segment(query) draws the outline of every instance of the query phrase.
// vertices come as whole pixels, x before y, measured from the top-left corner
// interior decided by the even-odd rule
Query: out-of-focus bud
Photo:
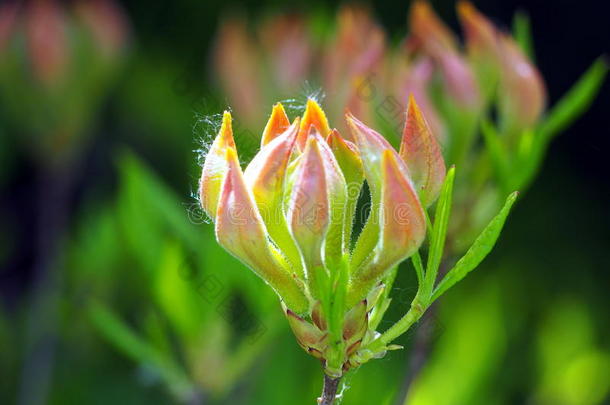
[[[546,101],[546,92],[543,80],[539,72],[522,51],[511,37],[503,34],[500,39],[501,63],[501,70],[499,99],[503,129],[508,134],[517,133],[533,126],[540,117],[544,110]]]
[[[249,34],[245,23],[238,19],[231,19],[221,23],[214,54],[216,69],[224,90],[228,95],[236,112],[247,122],[254,123],[258,122],[260,100],[262,91],[259,87],[260,79],[259,67],[261,66],[260,57],[256,52],[256,47]]]
[[[468,1],[459,1],[457,8],[458,14],[465,34],[467,55],[471,66],[475,69],[478,82],[482,92],[484,94],[487,102],[493,95],[498,78],[500,64],[498,31],[495,26]]]
[[[341,93],[345,91],[342,87],[351,85],[350,81],[359,76],[366,76],[375,71],[382,59],[385,46],[385,36],[383,31],[372,19],[369,12],[364,8],[352,6],[344,6],[339,11],[337,19],[337,34],[333,43],[327,49],[323,60],[324,87],[328,91],[334,93]]]
[[[28,4],[26,10],[25,23],[28,47],[31,65],[35,76],[39,81],[48,86],[55,84],[68,73],[69,61],[71,57],[68,43],[66,17],[55,0],[35,0]]]
[[[411,33],[415,36],[411,40],[417,42],[416,46],[423,46],[430,55],[440,55],[445,52],[455,51],[457,48],[457,41],[455,36],[437,16],[427,1],[421,0],[416,0],[412,6],[409,19]]]
[[[409,66],[403,62],[403,67],[396,73],[397,81],[396,86],[399,90],[396,96],[400,101],[402,106],[408,104],[410,95],[417,99],[420,107],[424,113],[427,121],[432,131],[441,142],[446,140],[446,131],[432,102],[428,94],[428,89],[431,83],[434,67],[430,58],[422,57],[415,61]]]
[[[417,49],[422,49],[424,53],[432,57],[438,65],[442,73],[448,93],[453,97],[457,104],[467,109],[474,110],[480,108],[480,98],[478,86],[472,72],[462,56],[458,52],[457,42],[453,34],[436,15],[428,3],[422,0],[418,0],[413,4],[410,15],[410,24],[412,36],[411,40],[411,46]]]
[[[309,39],[308,30],[302,17],[297,15],[280,15],[267,20],[261,28],[261,43],[272,66],[275,83],[282,91],[294,91],[298,89],[310,68],[313,52],[312,45]]]
[[[353,117],[348,115],[348,122],[355,138],[363,161],[366,179],[371,188],[372,202],[372,211],[367,224],[361,234],[352,259],[352,272],[348,294],[348,305],[353,305],[364,297],[392,266],[414,253],[423,241],[426,229],[425,214],[408,174],[408,169],[398,154],[382,136]],[[371,234],[377,234],[376,238],[371,238]],[[371,225],[373,220],[378,225]]]
[[[498,33],[493,24],[468,1],[460,1],[457,6],[458,16],[463,27],[466,40],[466,46],[468,54],[475,60],[482,58],[487,59],[497,59],[498,49]]]
[[[2,52],[12,34],[16,24],[17,18],[18,6],[18,2],[7,2],[0,5],[0,52]]]
[[[227,148],[225,154],[227,165],[227,171],[223,183],[217,209],[215,232],[219,244],[249,267],[272,287],[282,299],[287,307],[298,313],[302,313],[308,310],[309,304],[307,299],[287,267],[282,255],[269,242],[269,237],[252,196],[245,183],[236,152],[234,148]]]
[[[300,128],[297,140],[297,144],[301,150],[303,150],[307,141],[312,125],[321,137],[325,138],[330,134],[331,130],[326,115],[317,102],[312,99],[308,99],[303,117],[300,124]]]
[[[446,171],[444,160],[439,146],[413,96],[410,96],[409,103],[407,109],[405,125],[399,153],[402,158],[406,163],[411,177],[418,192],[422,203],[426,208],[433,203],[439,195],[444,179]]]
[[[373,120],[374,107],[378,106],[379,100],[377,93],[378,91],[376,82],[373,77],[358,76],[351,80],[351,85],[348,91],[348,95],[345,109],[354,115],[359,117],[368,122]]]
[[[204,210],[210,218],[215,219],[221,189],[228,167],[226,156],[226,149],[235,149],[235,145],[232,130],[232,121],[231,114],[225,110],[223,117],[221,127],[217,136],[207,154],[204,164],[199,186],[199,195],[201,204]]]
[[[76,12],[90,31],[94,40],[98,45],[102,56],[111,61],[121,54],[126,45],[129,34],[129,26],[123,10],[112,0],[81,0],[76,5]]]

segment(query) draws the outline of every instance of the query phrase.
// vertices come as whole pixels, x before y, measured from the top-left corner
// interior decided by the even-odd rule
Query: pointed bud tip
[[[278,102],[273,106],[271,114],[269,119],[265,127],[261,141],[261,146],[264,146],[283,133],[291,126],[290,122],[288,117],[282,104]]]

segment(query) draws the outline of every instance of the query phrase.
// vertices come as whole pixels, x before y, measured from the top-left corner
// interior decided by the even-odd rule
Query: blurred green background
[[[0,316],[0,403],[105,404],[312,404],[321,389],[321,366],[298,347],[272,293],[260,280],[215,244],[212,227],[201,213],[194,198],[199,172],[198,150],[213,136],[214,116],[228,105],[211,73],[211,47],[220,18],[237,13],[253,21],[277,11],[304,11],[329,19],[339,5],[321,0],[290,6],[278,1],[223,2],[186,0],[155,2],[134,0],[88,9],[78,1],[59,3],[69,11],[63,22],[68,25],[73,70],[61,76],[62,60],[54,59],[53,35],[43,36],[34,55],[41,59],[33,71],[45,86],[37,88],[24,66],[10,58],[4,41],[10,29],[32,29],[50,24],[49,20],[15,24],[0,19]],[[554,142],[538,178],[516,207],[494,251],[478,270],[447,295],[433,318],[429,358],[409,391],[408,404],[548,404],[583,405],[610,404],[610,213],[606,142],[610,133],[610,86],[606,83],[589,113]],[[537,62],[546,82],[552,104],[610,43],[609,9],[595,1],[480,1],[475,4],[500,26],[509,26],[516,9],[526,10],[532,19]],[[344,404],[400,404],[415,332],[411,331],[398,341],[406,347],[364,366],[349,379]],[[407,2],[370,2],[371,10],[393,38],[406,34]],[[411,267],[404,265],[392,292],[394,303],[385,325],[406,311],[416,287]],[[453,1],[434,1],[435,10],[453,27],[457,27]],[[40,8],[44,1],[1,3],[6,16],[11,5]],[[12,48],[25,49],[25,39],[18,37]]]

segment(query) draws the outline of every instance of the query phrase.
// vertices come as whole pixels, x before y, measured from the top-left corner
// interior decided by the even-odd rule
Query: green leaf
[[[421,255],[420,257],[419,251],[417,251],[411,256],[411,260],[415,269],[418,281],[418,282],[420,289],[423,285],[425,274],[424,268],[422,262]]]
[[[432,294],[432,301],[434,301],[481,263],[484,258],[488,255],[494,246],[499,236],[508,215],[518,195],[518,192],[512,192],[508,197],[503,207],[500,211],[490,222],[477,238],[465,255],[460,259],[439,284]]]
[[[601,87],[608,71],[608,64],[604,57],[599,57],[577,82],[557,103],[550,111],[547,116],[538,129],[538,135],[542,143],[542,147],[554,136],[570,125],[583,113],[587,110]]]
[[[529,17],[526,13],[522,11],[518,11],[515,15],[513,21],[513,34],[520,48],[533,63],[535,62],[535,58],[533,42],[533,38],[531,28],[531,23]]]
[[[507,152],[505,146],[501,141],[496,129],[493,124],[493,123],[486,119],[481,120],[481,131],[484,141],[495,171],[502,184],[506,184],[509,180],[509,161]]]
[[[425,276],[425,281],[424,285],[425,291],[424,298],[428,299],[435,283],[438,270],[443,254],[449,218],[451,210],[452,198],[452,192],[455,175],[455,167],[451,167],[448,171],[441,190],[435,213],[434,224],[430,240],[430,245]]]
[[[194,388],[185,374],[167,354],[160,351],[136,334],[119,318],[101,304],[98,303],[91,306],[89,314],[93,323],[103,336],[118,349],[136,361],[154,367],[173,392],[180,397],[185,399],[192,395]]]

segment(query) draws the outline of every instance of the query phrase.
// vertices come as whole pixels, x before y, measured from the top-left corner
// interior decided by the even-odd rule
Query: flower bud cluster
[[[311,354],[324,360],[327,373],[337,376],[358,363],[355,355],[362,342],[375,336],[368,324],[368,314],[375,307],[383,279],[391,269],[417,251],[426,236],[425,209],[438,197],[445,174],[445,167],[439,146],[415,101],[411,98],[406,114],[406,120],[400,150],[395,150],[385,138],[349,113],[345,116],[350,133],[350,141],[331,127],[324,112],[315,100],[309,99],[304,114],[291,122],[281,104],[275,105],[262,135],[260,151],[242,171],[233,137],[231,113],[225,111],[219,132],[205,157],[199,189],[201,205],[214,222],[216,238],[223,247],[250,268],[276,291],[284,306],[286,314],[300,345]],[[354,236],[353,225],[362,188],[365,180],[370,191],[370,213],[362,231]]]

